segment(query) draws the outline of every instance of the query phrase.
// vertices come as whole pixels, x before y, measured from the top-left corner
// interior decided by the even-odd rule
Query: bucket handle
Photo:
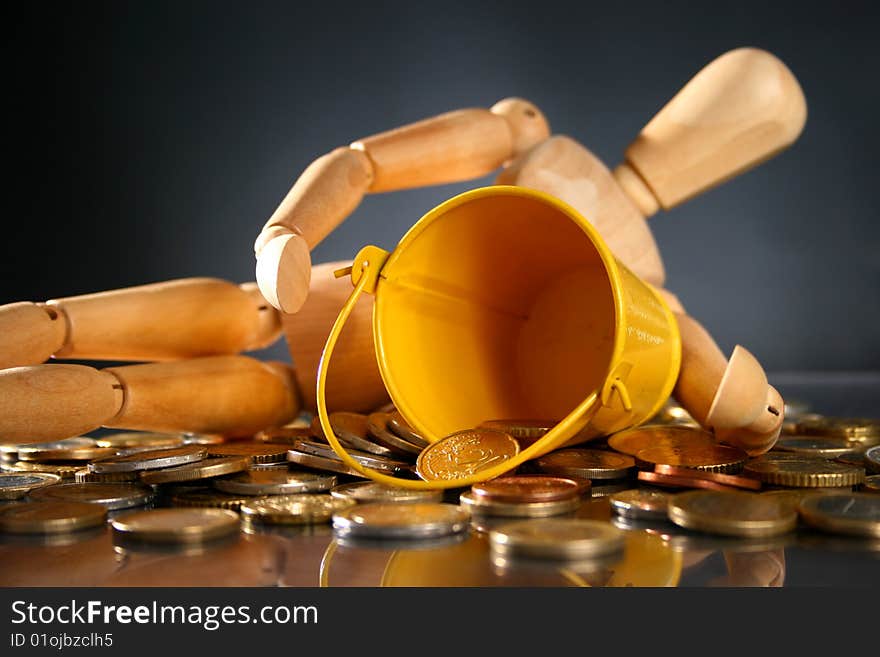
[[[466,487],[504,474],[525,462],[538,457],[564,444],[585,427],[599,408],[597,392],[593,392],[546,434],[540,439],[508,460],[465,477],[446,480],[425,481],[404,479],[386,474],[363,466],[348,454],[334,433],[330,424],[326,401],[326,385],[328,369],[332,354],[344,326],[362,293],[374,293],[377,286],[380,272],[388,253],[370,245],[358,253],[351,267],[334,272],[337,278],[350,274],[354,283],[354,289],[343,306],[330,331],[318,365],[317,388],[316,392],[318,416],[322,430],[330,445],[346,466],[377,482],[391,486],[412,490],[431,490]],[[375,262],[376,257],[382,262]]]

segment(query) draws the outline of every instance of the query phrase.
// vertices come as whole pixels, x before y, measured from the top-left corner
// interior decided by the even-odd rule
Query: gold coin
[[[104,436],[96,439],[97,446],[120,449],[139,448],[150,448],[154,449],[178,447],[185,445],[183,434],[140,432],[124,432]]]
[[[825,487],[852,486],[861,483],[865,476],[865,469],[813,457],[800,456],[796,458],[777,460],[754,459],[745,465],[746,472],[761,479],[763,483],[794,487]]]
[[[789,488],[761,492],[760,494],[769,498],[775,499],[781,502],[789,508],[796,511],[801,501],[807,496],[821,494],[828,494],[832,492],[841,492],[840,488],[825,489],[809,488]]]
[[[625,454],[590,449],[574,448],[552,452],[535,460],[534,463],[541,472],[554,475],[575,477],[583,479],[619,479],[627,477],[632,471],[635,466],[634,458]]]
[[[334,514],[344,510],[357,504],[353,499],[339,498],[326,494],[299,494],[273,496],[256,500],[250,500],[240,506],[243,519],[270,524],[313,524],[329,522]]]
[[[677,494],[671,498],[668,510],[669,517],[674,523],[687,529],[716,534],[745,537],[761,537],[778,535],[794,529],[797,521],[797,513],[780,501],[754,493],[699,490]]]
[[[708,445],[704,444],[672,447],[662,446],[647,448],[639,451],[636,455],[636,464],[644,468],[652,468],[658,464],[671,465],[722,473],[737,473],[741,471],[744,464],[748,458],[746,452],[737,448],[714,444]]]
[[[215,445],[207,445],[208,456],[220,457],[225,456],[246,456],[254,463],[274,463],[286,461],[287,455],[287,446],[247,441],[238,441]]]
[[[57,475],[48,473],[11,473],[0,473],[0,500],[11,500],[20,499],[31,492],[44,487],[59,483],[61,481],[61,477]]]
[[[83,464],[79,462],[61,463],[46,463],[27,461],[18,461],[13,463],[4,463],[0,464],[0,470],[7,472],[40,472],[58,475],[63,480],[68,480],[73,479],[77,470],[82,468]]]
[[[7,507],[0,507],[0,532],[20,534],[48,534],[74,531],[102,525],[107,517],[107,511],[102,505],[79,502],[55,501],[51,502],[30,502],[13,504]]]
[[[624,547],[625,533],[608,523],[595,520],[544,518],[502,524],[488,533],[493,554],[505,556],[517,556],[535,558],[568,560],[587,559],[621,551]]]
[[[808,496],[802,500],[798,509],[802,517],[807,524],[827,532],[870,537],[880,537],[880,497],[863,493],[839,493],[841,494]]]
[[[416,432],[413,428],[403,417],[399,411],[395,410],[389,413],[388,424],[389,429],[400,437],[417,446],[424,448],[428,447],[430,443],[426,439]]]
[[[656,425],[645,425],[613,434],[608,439],[608,446],[615,450],[634,457],[639,451],[652,447],[679,448],[687,448],[705,445],[712,445],[716,444],[713,434],[697,427]]]
[[[830,458],[843,456],[853,451],[853,444],[845,438],[839,438],[823,436],[810,436],[788,435],[779,437],[773,449],[779,451]]]
[[[583,500],[578,496],[565,499],[539,502],[507,502],[489,499],[469,491],[460,494],[460,506],[475,515],[480,515],[496,517],[506,517],[533,518],[563,515],[577,510],[583,504]]]
[[[194,489],[181,491],[173,494],[171,498],[171,503],[176,506],[189,507],[210,507],[235,510],[237,512],[242,504],[253,499],[253,497],[239,494],[231,494],[206,488],[198,488]]]
[[[840,437],[865,446],[870,446],[880,444],[880,419],[870,418],[848,418],[811,415],[800,419],[796,424],[798,433],[806,435],[812,435]]]
[[[477,427],[497,430],[509,434],[519,441],[522,447],[527,446],[532,444],[541,438],[556,426],[557,422],[552,420],[505,419],[484,421]]]
[[[86,466],[75,471],[74,476],[76,483],[130,483],[139,481],[139,472],[135,471],[121,472],[99,473],[91,472]]]
[[[160,484],[201,480],[244,471],[248,469],[251,461],[246,457],[218,457],[208,458],[197,462],[162,469],[143,471],[140,475],[141,481],[146,484]]]
[[[228,510],[205,508],[160,509],[128,513],[113,520],[111,526],[119,535],[132,539],[146,542],[167,543],[189,543],[205,541],[236,533],[240,525],[238,515]]]
[[[487,429],[471,429],[452,434],[424,449],[417,459],[416,472],[425,481],[448,480],[468,477],[488,468],[499,465],[519,454],[519,443],[510,435],[499,431]]]
[[[18,458],[23,461],[85,461],[112,456],[116,453],[115,449],[98,446],[97,441],[91,437],[81,436],[53,442],[25,445],[18,446]]]

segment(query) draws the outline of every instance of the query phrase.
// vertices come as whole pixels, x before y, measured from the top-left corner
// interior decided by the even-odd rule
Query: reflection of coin
[[[221,479],[214,482],[214,487],[222,491],[235,494],[254,495],[274,495],[304,493],[311,493],[329,490],[335,485],[337,480],[335,476],[299,470],[291,470],[285,469],[250,470],[229,478]]]
[[[368,421],[367,416],[358,413],[342,412],[335,412],[329,414],[329,422],[334,433],[341,444],[348,448],[382,456],[392,456],[392,450],[387,447],[372,440],[368,436]]]
[[[574,480],[562,477],[544,476],[512,475],[497,478],[489,481],[472,485],[472,494],[493,501],[516,503],[542,502],[576,498],[581,492],[581,486]]]
[[[227,456],[242,456],[247,457],[254,463],[271,463],[282,462],[286,460],[287,447],[283,445],[246,441],[237,441],[207,446],[208,455],[216,457]]]
[[[209,458],[193,463],[167,468],[142,472],[140,476],[142,482],[148,484],[160,484],[202,480],[243,471],[248,468],[250,461],[247,457],[241,456],[234,457],[223,457]]]
[[[536,518],[567,514],[577,510],[583,502],[579,495],[562,499],[538,502],[505,502],[477,495],[471,492],[465,492],[460,495],[460,505],[476,516],[480,515],[501,517]]]
[[[151,501],[155,495],[151,488],[137,484],[95,483],[65,483],[30,492],[30,498],[35,501],[66,501],[99,504],[103,506],[108,510],[113,510],[143,505]]]
[[[754,493],[740,492],[722,492],[701,490],[682,493],[674,496],[670,502],[668,512],[669,518],[676,524],[685,528],[709,533],[735,536],[752,537],[771,536],[784,533],[793,529],[797,520],[797,514],[780,501]]]
[[[625,533],[606,522],[590,520],[545,518],[536,520],[520,521],[502,525],[489,532],[490,541],[493,552],[499,555],[568,560],[579,559],[586,559],[623,550]]]
[[[60,476],[48,473],[0,473],[0,500],[9,500],[20,499],[30,492],[43,487],[58,483],[62,480]]]
[[[205,541],[236,533],[239,529],[239,519],[236,513],[221,509],[197,508],[176,508],[172,509],[160,509],[123,514],[110,523],[116,532],[128,538],[146,542],[169,543],[188,543]]]
[[[23,461],[85,461],[112,456],[116,453],[115,449],[99,446],[94,438],[86,437],[76,437],[58,441],[38,444],[22,445],[18,447],[18,458]]]
[[[161,449],[145,452],[107,458],[89,464],[89,469],[94,472],[115,472],[154,469],[181,465],[201,460],[207,456],[207,450],[202,446],[184,446],[175,448]]]
[[[662,492],[639,489],[632,489],[616,493],[610,496],[611,508],[618,514],[628,518],[641,519],[666,519],[668,502],[671,496]]]
[[[617,451],[634,456],[641,450],[652,447],[681,448],[687,448],[702,445],[715,445],[715,439],[712,434],[699,428],[683,426],[645,425],[617,433],[608,438],[608,446]]]
[[[802,456],[798,458],[771,461],[760,459],[750,461],[745,468],[746,472],[761,479],[763,482],[776,485],[796,487],[822,487],[851,486],[861,483],[864,479],[864,469],[844,464],[811,457]]]
[[[327,494],[298,494],[292,495],[273,496],[252,501],[242,504],[241,510],[242,517],[251,522],[255,521],[272,524],[309,524],[329,522],[333,514],[337,513],[356,504],[355,500],[338,498]]]
[[[549,432],[558,423],[551,420],[500,419],[482,422],[478,427],[498,430],[509,434],[515,438],[523,448],[524,447],[532,444]]]
[[[403,417],[396,409],[389,413],[388,424],[389,429],[400,437],[417,446],[424,448],[429,447],[429,442],[419,434],[415,430]]]
[[[439,490],[433,491],[403,489],[384,485],[377,482],[356,482],[337,486],[330,491],[332,496],[350,498],[362,503],[382,502],[393,503],[439,502],[443,499],[443,491]]]
[[[802,500],[798,509],[805,522],[812,526],[829,532],[871,537],[880,537],[880,497],[863,493],[840,493],[842,494],[808,496]]]
[[[481,471],[501,464],[517,455],[519,451],[519,444],[511,435],[502,432],[486,429],[472,429],[455,433],[429,446],[419,455],[416,466],[417,474],[426,481],[447,480],[469,477]]]
[[[98,446],[120,449],[133,448],[150,448],[154,449],[184,446],[184,436],[180,434],[139,432],[123,432],[109,435],[96,439]]]
[[[383,413],[372,413],[367,420],[367,429],[370,435],[374,440],[383,445],[387,452],[391,452],[409,457],[416,456],[422,451],[422,447],[412,443],[390,431],[388,427],[389,419],[389,414]]]
[[[662,446],[647,448],[639,451],[636,456],[636,463],[641,467],[648,467],[652,469],[658,464],[672,465],[724,473],[734,473],[740,471],[748,456],[744,451],[737,448],[719,445],[707,445],[703,444],[673,447]]]
[[[54,501],[52,502],[32,502],[16,504],[0,508],[0,532],[19,533],[49,533],[68,532],[103,525],[107,515],[106,509],[102,505],[78,502]]]
[[[852,443],[844,438],[789,435],[787,436],[780,436],[774,446],[774,450],[830,458],[841,456],[853,450]]]
[[[377,503],[357,506],[334,514],[333,519],[334,531],[341,536],[365,536],[379,538],[429,538],[464,532],[467,528],[470,515],[455,505],[434,503],[416,503],[404,505]]]
[[[574,448],[552,452],[533,461],[538,469],[545,473],[561,476],[572,476],[587,479],[619,479],[627,477],[633,469],[635,464],[631,456],[623,454],[590,449]]]

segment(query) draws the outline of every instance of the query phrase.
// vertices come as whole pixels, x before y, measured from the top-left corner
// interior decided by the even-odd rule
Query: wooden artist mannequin
[[[0,420],[0,440],[31,442],[76,435],[102,426],[247,435],[291,420],[302,409],[315,410],[315,374],[327,334],[351,288],[347,280],[334,278],[332,272],[348,263],[311,264],[310,251],[352,213],[365,194],[472,179],[502,168],[496,182],[534,188],[565,200],[593,223],[620,261],[661,292],[677,316],[682,338],[682,365],[674,396],[703,425],[714,430],[719,439],[758,455],[772,447],[781,428],[783,403],[755,357],[738,345],[728,361],[705,329],[664,289],[663,263],[646,219],[661,208],[669,209],[773,156],[796,140],[806,120],[805,100],[796,80],[782,62],[763,50],[739,49],[724,54],[699,72],[643,129],[613,172],[581,145],[565,136],[551,136],[547,120],[533,104],[520,99],[504,99],[491,108],[458,110],[355,142],[319,158],[303,172],[256,240],[257,284],[238,285],[212,279],[186,279],[35,304],[26,302],[0,306]],[[330,410],[369,411],[388,401],[373,351],[370,301],[361,298],[338,345],[328,383]],[[271,344],[284,330],[295,368],[233,354]],[[161,361],[99,370],[81,365],[38,365],[49,358]]]

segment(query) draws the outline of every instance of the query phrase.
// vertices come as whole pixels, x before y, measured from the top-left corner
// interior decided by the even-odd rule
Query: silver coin
[[[330,491],[332,496],[353,499],[360,503],[372,503],[376,502],[393,503],[420,503],[440,502],[443,498],[443,491],[439,490],[435,491],[413,490],[389,486],[376,482],[356,482],[337,486]]]
[[[837,494],[806,496],[799,504],[798,511],[805,523],[828,532],[880,538],[880,496],[867,493],[843,493]]]
[[[288,461],[304,467],[324,472],[333,472],[363,479],[370,478],[344,464],[341,460],[321,457],[291,449],[287,454]]]
[[[335,476],[297,470],[290,470],[286,467],[282,469],[249,470],[227,478],[218,479],[213,482],[214,488],[229,493],[248,495],[278,495],[302,493],[312,493],[326,491],[336,485],[337,480]]]
[[[204,447],[194,445],[165,449],[160,449],[123,456],[112,457],[95,461],[89,464],[89,469],[93,472],[101,473],[108,472],[121,472],[171,467],[196,462],[207,457],[208,450]]]
[[[578,495],[572,498],[552,501],[520,503],[504,502],[488,499],[484,496],[475,495],[469,491],[460,494],[460,505],[475,516],[481,515],[501,517],[538,518],[561,515],[575,511],[582,505],[583,501]]]
[[[347,450],[350,457],[364,467],[390,473],[394,473],[409,467],[406,463],[354,450]],[[342,462],[341,457],[335,452],[331,446],[313,441],[301,440],[295,443],[293,450],[313,455]]]
[[[0,500],[13,500],[22,498],[31,492],[44,487],[60,483],[61,477],[55,474],[34,472],[36,473],[0,473]]]
[[[423,448],[396,434],[389,429],[389,423],[390,415],[385,413],[372,413],[367,420],[367,425],[369,433],[374,439],[389,449],[388,451],[405,456],[417,456],[422,452]]]
[[[612,494],[609,501],[612,509],[619,515],[630,519],[661,520],[667,519],[667,511],[669,495],[663,492],[638,489],[631,489]]]
[[[93,459],[116,455],[116,449],[100,447],[95,439],[85,436],[80,436],[57,441],[34,444],[20,445],[18,449],[18,456],[20,460],[27,461],[87,461]]]
[[[853,451],[852,443],[843,438],[806,436],[794,435],[779,436],[773,450],[808,455],[814,455],[829,458],[838,457]]]
[[[29,494],[30,500],[45,502],[52,501],[83,502],[103,505],[108,511],[144,505],[151,501],[156,494],[149,487],[137,484],[95,483],[65,483],[36,490]]]
[[[398,410],[394,410],[389,413],[387,426],[393,433],[414,445],[423,449],[429,446],[431,443],[413,429]]]
[[[867,450],[864,455],[864,463],[868,472],[873,474],[880,473],[880,446],[874,446]]]
[[[385,538],[410,538],[421,539],[448,535],[465,531],[468,527],[469,513],[454,505],[434,503],[415,503],[402,505],[393,503],[374,503],[359,505],[334,514],[332,521],[334,530],[339,536]]]
[[[367,417],[361,414],[346,412],[335,412],[329,414],[329,421],[334,433],[341,444],[347,448],[381,456],[391,456],[393,451],[384,446],[368,439]]]
[[[77,483],[131,483],[140,481],[139,472],[136,471],[122,472],[98,473],[90,471],[86,466],[74,472],[74,478]]]
[[[621,551],[624,547],[625,535],[623,531],[606,522],[592,520],[546,518],[508,523],[489,532],[490,545],[494,554],[511,557],[515,556],[536,558],[569,560],[576,559],[588,559],[602,555]]]

